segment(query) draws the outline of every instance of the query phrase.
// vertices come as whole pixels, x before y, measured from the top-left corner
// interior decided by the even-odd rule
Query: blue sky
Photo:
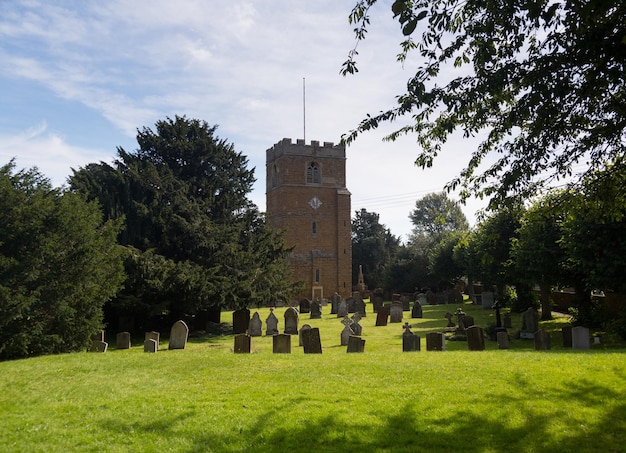
[[[394,60],[401,37],[390,10],[391,1],[382,1],[375,7],[368,37],[359,47],[359,73],[345,78],[338,73],[355,40],[347,18],[355,0],[296,1],[292,0],[55,0],[0,0],[0,165],[15,157],[18,168],[37,166],[57,186],[64,184],[71,171],[92,162],[112,162],[119,146],[128,151],[137,149],[136,129],[152,126],[159,120],[181,114],[219,125],[218,134],[247,156],[257,179],[251,198],[263,211],[265,207],[265,151],[284,137],[303,138],[303,77],[306,81],[306,140],[337,141],[366,115],[390,107],[414,71],[410,62],[402,66]],[[363,135],[347,149],[348,187],[352,194],[352,211],[363,208],[380,214],[380,221],[405,240],[412,228],[408,216],[417,198],[441,189],[466,163],[475,143],[453,138],[432,169],[423,170],[413,165],[418,149],[413,136],[391,143],[380,141],[390,126]],[[486,202],[471,199],[463,210],[472,224],[476,213]]]

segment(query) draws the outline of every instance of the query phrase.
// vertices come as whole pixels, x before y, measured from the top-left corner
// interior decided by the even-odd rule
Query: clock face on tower
[[[309,205],[315,210],[317,210],[322,204],[321,200],[316,196],[315,196],[309,201]]]

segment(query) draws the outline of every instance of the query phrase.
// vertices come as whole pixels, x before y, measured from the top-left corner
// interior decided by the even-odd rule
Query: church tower
[[[330,298],[336,291],[344,298],[351,296],[352,287],[351,210],[350,193],[346,186],[346,154],[344,145],[335,145],[331,142],[324,142],[322,146],[318,141],[311,141],[311,145],[306,145],[304,140],[297,140],[295,145],[290,138],[285,138],[266,151],[266,197],[267,211],[270,223],[275,230],[283,231],[286,247],[295,247],[288,257],[294,281],[304,281],[306,290],[298,296],[313,299]]]

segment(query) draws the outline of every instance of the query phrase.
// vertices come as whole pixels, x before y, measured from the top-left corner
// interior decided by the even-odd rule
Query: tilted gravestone
[[[310,328],[305,331],[302,337],[303,348],[305,354],[322,354],[321,340],[319,332],[319,328]]]
[[[481,351],[485,349],[484,338],[484,333],[483,329],[477,326],[472,326],[466,329],[468,350],[473,351]]]
[[[406,322],[404,326],[405,331],[402,336],[402,348],[403,352],[407,352],[420,351],[420,337],[415,335],[410,329],[412,327]]]
[[[285,311],[284,316],[285,327],[284,332],[285,334],[296,335],[298,334],[298,311],[294,307],[290,307]]]
[[[277,334],[273,336],[273,353],[291,353],[291,335],[287,334]]]
[[[497,337],[497,341],[498,347],[500,349],[509,349],[509,336],[507,332],[505,331],[500,331],[496,333]]]
[[[172,327],[170,333],[169,344],[168,349],[172,350],[177,349],[185,349],[187,342],[189,331],[188,327],[184,321],[178,320]]]
[[[299,330],[299,346],[303,346],[303,333],[306,331],[311,329],[312,327],[308,324],[304,324]]]
[[[278,320],[276,316],[275,316],[273,312],[274,308],[270,308],[270,314],[266,320],[266,334],[267,336],[276,335],[279,333],[278,328]]]
[[[551,342],[550,335],[547,331],[543,330],[539,330],[535,332],[534,339],[534,344],[535,350],[551,350]]]
[[[250,319],[250,310],[245,309],[234,310],[232,315],[233,319],[233,334],[241,334],[246,333],[249,327]]]
[[[590,329],[582,326],[572,327],[572,349],[579,350],[586,350],[590,349]]]
[[[108,347],[108,343],[103,341],[97,340],[93,340],[89,349],[89,352],[95,352],[104,353],[107,351]]]
[[[257,312],[255,312],[252,317],[249,323],[248,331],[248,335],[252,337],[257,336],[262,336],[262,322],[260,318],[260,314]]]
[[[361,319],[361,314],[357,312],[352,316],[351,321],[352,319],[352,325],[351,323],[350,327],[354,333],[355,336],[361,336],[362,334],[362,326],[358,323]]]
[[[119,332],[116,336],[116,349],[130,349],[131,347],[131,336],[130,332]]]
[[[155,339],[149,338],[144,341],[144,352],[149,353],[156,353],[158,350],[158,343]]]
[[[379,326],[387,326],[390,311],[390,307],[389,305],[385,305],[380,307],[377,313],[376,324],[374,325]]]
[[[365,340],[357,336],[353,335],[349,337],[347,344],[347,353],[360,353],[364,352]]]
[[[316,300],[315,300],[311,303],[310,308],[310,319],[321,319],[322,315],[322,311],[321,304]]]
[[[250,353],[251,349],[251,336],[244,334],[239,334],[234,337],[234,353]]]
[[[427,351],[446,351],[445,339],[445,335],[442,333],[432,332],[426,334],[426,347]]]
[[[403,316],[403,309],[402,304],[398,302],[395,302],[391,304],[390,311],[390,322],[393,323],[398,323],[402,322]]]

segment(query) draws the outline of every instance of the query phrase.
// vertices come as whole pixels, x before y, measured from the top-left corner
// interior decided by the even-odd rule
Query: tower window
[[[318,164],[315,162],[311,162],[308,166],[306,172],[306,184],[317,184],[321,183],[321,174]]]
[[[320,270],[318,269],[316,269],[315,274],[315,282],[318,283],[320,282]]]
[[[312,222],[312,233],[315,234],[317,233],[317,224],[314,220],[314,222]]]

